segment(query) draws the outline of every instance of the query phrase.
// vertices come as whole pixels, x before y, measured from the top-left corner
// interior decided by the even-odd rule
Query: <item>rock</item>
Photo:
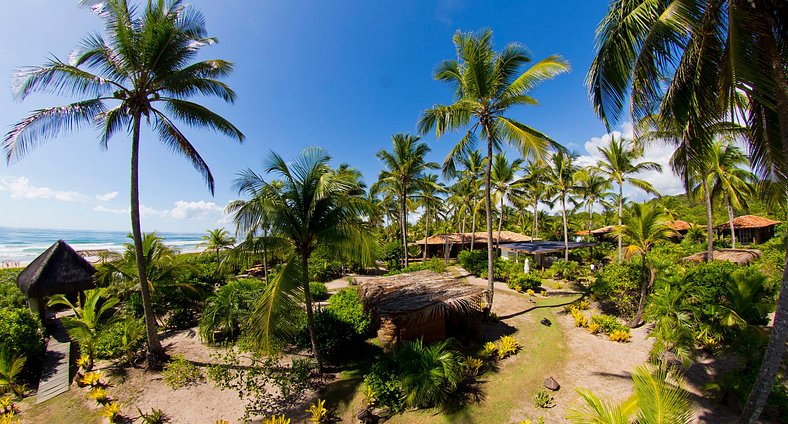
[[[555,391],[559,391],[560,387],[559,383],[553,378],[552,377],[548,377],[548,378],[544,380],[544,387],[550,390]]]
[[[548,326],[548,327],[552,325],[552,323],[549,319],[545,317],[544,319],[543,317],[541,321],[540,321],[542,325]]]
[[[360,423],[369,424],[377,424],[380,420],[379,416],[374,413],[371,409],[368,407],[363,409],[357,414],[357,418]]]

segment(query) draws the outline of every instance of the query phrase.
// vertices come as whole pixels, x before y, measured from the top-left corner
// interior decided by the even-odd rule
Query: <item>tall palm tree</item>
[[[623,184],[627,183],[647,192],[658,196],[659,194],[652,184],[644,180],[635,178],[634,175],[648,171],[662,171],[662,167],[657,163],[650,161],[637,162],[643,155],[643,148],[636,146],[629,140],[619,137],[612,136],[607,146],[598,147],[598,151],[603,155],[603,159],[598,161],[594,169],[612,181],[616,183],[618,190],[618,226],[622,225],[623,211]],[[618,261],[620,262],[623,257],[621,240],[619,238],[618,247]]]
[[[510,201],[510,197],[516,194],[521,188],[519,180],[516,174],[522,169],[523,160],[519,158],[515,159],[511,162],[508,161],[505,154],[499,153],[494,156],[491,172],[492,194],[494,199],[500,206],[500,210],[498,226],[498,234],[496,240],[496,249],[500,243],[504,212],[504,207],[506,202]]]
[[[487,160],[479,150],[471,150],[457,159],[457,164],[461,167],[458,175],[454,168],[447,168],[445,162],[443,170],[444,176],[450,178],[459,177],[461,181],[465,184],[466,192],[468,196],[469,210],[472,215],[471,222],[471,231],[470,250],[474,251],[475,238],[479,201],[478,197],[481,187],[481,180],[486,166]],[[464,233],[464,229],[460,232]]]
[[[680,118],[678,127],[706,133],[712,128],[703,121],[719,116],[719,111],[741,110],[747,124],[750,159],[758,174],[780,182],[784,190],[788,173],[788,75],[785,71],[788,61],[784,48],[788,34],[788,4],[781,0],[717,0],[687,3],[681,0],[650,2],[645,0],[617,1],[612,2],[598,29],[597,54],[586,79],[597,114],[609,126],[622,118],[624,105],[629,104],[632,112],[629,118],[637,127],[641,117],[651,114],[658,107],[660,114]],[[760,372],[743,412],[741,423],[755,423],[762,412],[780,365],[788,336],[788,267],[786,265],[772,331]],[[713,136],[691,137],[693,143],[709,144]],[[746,95],[746,104],[742,104],[740,93]]]
[[[581,198],[588,214],[588,224],[587,228],[588,232],[587,237],[591,238],[591,231],[594,227],[593,222],[594,208],[597,203],[604,205],[612,193],[608,192],[611,187],[610,181],[602,176],[592,168],[584,168],[575,173],[575,178],[576,182],[575,187],[576,194]]]
[[[292,252],[255,306],[248,325],[252,339],[259,348],[270,350],[273,346],[271,342],[276,338],[291,340],[297,332],[297,323],[292,314],[303,307],[306,311],[307,323],[313,353],[321,369],[323,364],[316,338],[312,300],[309,285],[308,260],[316,248],[327,248],[345,257],[353,255],[363,264],[371,262],[374,242],[369,226],[359,218],[368,214],[365,191],[349,173],[336,171],[329,166],[330,157],[323,149],[313,147],[305,149],[293,162],[289,163],[272,151],[263,170],[278,177],[282,187],[275,188],[261,176],[249,169],[240,173],[234,184],[239,193],[253,198],[265,197],[273,235],[291,246]]]
[[[538,205],[544,199],[547,190],[546,183],[546,176],[549,170],[546,164],[542,161],[530,161],[525,168],[525,175],[522,180],[522,184],[525,192],[531,200],[533,220],[532,229],[532,237],[535,238],[539,236],[539,220]]]
[[[736,249],[736,240],[734,224],[734,209],[747,209],[748,198],[754,195],[753,183],[756,179],[752,172],[743,167],[748,165],[748,159],[737,145],[722,142],[718,140],[709,147],[711,169],[713,176],[712,197],[721,198],[727,209],[731,234],[732,248]]]
[[[640,324],[649,290],[653,287],[655,277],[653,267],[648,261],[648,253],[657,242],[667,240],[674,232],[668,225],[668,219],[660,210],[649,203],[633,204],[626,219],[625,224],[616,229],[615,234],[619,240],[627,242],[627,256],[630,257],[637,254],[641,255],[642,267],[642,276],[640,288],[640,295],[637,310],[629,325],[633,327]]]
[[[235,94],[220,78],[227,76],[234,68],[230,62],[219,60],[193,61],[204,46],[216,43],[217,39],[207,37],[204,16],[180,0],[148,2],[143,13],[139,13],[124,0],[107,0],[95,8],[105,23],[106,38],[96,35],[87,36],[69,62],[54,58],[42,66],[26,68],[19,72],[16,96],[23,99],[36,92],[74,95],[83,99],[70,104],[38,110],[15,125],[6,135],[3,145],[8,161],[20,159],[40,142],[86,126],[100,127],[99,147],[105,150],[112,135],[125,130],[131,133],[131,172],[130,203],[131,225],[137,254],[138,275],[146,275],[142,253],[139,201],[139,152],[142,121],[149,123],[160,141],[172,150],[185,156],[202,176],[213,194],[214,180],[206,163],[175,123],[173,117],[195,128],[208,128],[240,141],[245,136],[231,123],[202,105],[186,100],[197,94],[214,96],[228,102],[234,102]],[[145,316],[149,365],[155,367],[159,364],[164,353],[158,338],[149,292],[143,283],[141,292]]]
[[[438,175],[434,174],[429,174],[422,176],[417,182],[418,190],[417,194],[418,204],[424,208],[425,240],[429,235],[429,225],[431,213],[437,217],[438,212],[443,208],[444,199],[440,197],[440,194],[445,193],[446,189],[444,185],[438,181]],[[425,243],[422,260],[426,262],[427,256],[427,247]]]
[[[85,301],[75,306],[63,295],[57,295],[52,297],[49,302],[50,305],[62,305],[72,309],[74,317],[63,317],[63,324],[70,336],[78,341],[80,349],[89,359],[88,369],[92,368],[93,364],[95,344],[99,336],[101,329],[119,319],[114,313],[113,309],[119,302],[117,298],[107,297],[102,293],[101,289],[85,290]],[[104,316],[109,314],[108,320],[104,320]]]
[[[545,134],[506,116],[512,107],[522,105],[533,105],[538,103],[530,94],[540,83],[570,70],[568,62],[556,55],[549,56],[521,73],[522,66],[531,61],[524,47],[514,43],[509,44],[500,53],[493,50],[492,31],[486,30],[478,34],[456,32],[453,38],[458,60],[446,60],[437,66],[434,78],[449,84],[454,91],[455,101],[449,105],[436,105],[424,111],[417,126],[422,134],[435,128],[436,138],[448,131],[468,128],[463,137],[452,149],[444,163],[444,168],[450,172],[455,168],[455,162],[467,152],[475,149],[479,136],[486,141],[485,198],[487,233],[488,269],[493,269],[491,174],[493,152],[501,149],[504,142],[518,148],[524,157],[543,157],[551,147],[556,148],[557,144]],[[491,308],[494,296],[493,273],[488,272],[487,308]]]
[[[218,228],[216,229],[208,230],[207,234],[202,236],[203,242],[198,245],[207,249],[205,250],[215,251],[217,266],[218,267],[220,263],[220,250],[230,249],[236,242],[235,238],[229,235],[226,229],[222,228]]]
[[[552,157],[550,163],[550,167],[546,176],[549,183],[548,192],[555,200],[560,201],[562,214],[562,225],[564,245],[564,259],[568,261],[568,254],[569,250],[568,245],[568,233],[567,210],[566,206],[567,196],[575,190],[575,175],[579,169],[574,162],[575,156],[558,150]]]
[[[397,198],[399,205],[399,216],[404,254],[404,266],[408,267],[408,218],[408,202],[409,196],[413,195],[418,187],[417,181],[426,170],[439,168],[436,163],[426,161],[426,154],[432,150],[424,143],[419,141],[420,137],[408,134],[400,133],[392,136],[393,146],[393,151],[380,150],[376,155],[384,164],[386,168],[380,172],[378,186],[382,189],[391,193]]]

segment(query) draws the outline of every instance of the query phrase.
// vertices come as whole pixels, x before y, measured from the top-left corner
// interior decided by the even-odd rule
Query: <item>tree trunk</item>
[[[538,237],[538,205],[539,201],[538,197],[534,199],[533,215],[534,213],[533,220],[533,225],[532,238],[534,238]]]
[[[476,217],[475,198],[472,204],[472,222],[470,246],[470,250],[473,251],[474,249],[475,236],[476,228]]]
[[[165,356],[164,351],[158,338],[156,321],[152,306],[150,291],[147,279],[147,273],[142,243],[142,236],[140,220],[139,195],[139,153],[140,135],[141,115],[137,112],[133,119],[133,130],[131,162],[130,213],[131,217],[132,235],[134,243],[136,262],[143,308],[147,339],[147,366],[151,369],[159,369],[163,363]]]
[[[493,158],[493,142],[491,138],[488,138],[487,153],[487,161],[485,173],[485,199],[487,234],[488,264],[488,275],[487,304],[486,308],[491,311],[493,305],[494,291],[494,256],[492,238],[492,223],[491,180],[491,166]],[[488,127],[487,135],[491,134]]]
[[[496,249],[499,248],[500,244],[501,237],[502,225],[504,209],[504,200],[502,195],[501,202],[501,212],[499,218],[498,229],[498,233],[496,243]]]
[[[725,196],[726,204],[729,217],[729,224],[731,232],[732,248],[736,250],[736,240],[734,222],[734,211],[729,196]]]
[[[563,190],[561,193],[562,217],[563,230],[564,240],[564,260],[568,262],[568,227],[566,213],[565,202],[565,198],[566,194]]]
[[[592,202],[589,207],[589,223],[588,228],[587,241],[590,242],[591,236],[591,231],[593,227],[593,202]]]
[[[618,227],[620,228],[623,224],[623,182],[619,180],[618,183],[619,188],[618,211]],[[622,237],[619,236],[617,245],[618,263],[621,263],[623,260],[623,252]]]
[[[706,206],[707,222],[707,249],[706,262],[710,262],[713,261],[713,254],[714,250],[713,243],[713,219],[712,204],[711,193],[708,181],[704,175],[703,182],[703,187],[705,199]]]
[[[788,335],[788,248],[786,258],[780,293],[778,297],[773,327],[760,370],[743,410],[740,422],[751,424],[757,421],[766,403],[782,360]],[[773,37],[769,35],[764,37],[764,46],[770,59],[771,65],[770,70],[776,81],[776,107],[783,150],[783,169],[788,169],[788,77],[785,73],[785,69]],[[770,27],[775,28],[774,23]]]
[[[267,262],[267,250],[265,242],[265,237],[267,237],[267,232],[264,232],[262,244],[263,248],[263,258],[264,276],[266,284],[267,286],[269,283],[268,269]]]
[[[314,322],[314,315],[312,305],[312,299],[309,287],[309,283],[308,260],[309,254],[301,253],[302,277],[302,283],[305,299],[305,306],[307,317],[307,322],[312,350],[320,372],[322,373],[323,369],[323,362],[318,347]]]
[[[429,207],[425,205],[425,241],[423,255],[423,262],[426,262],[427,258],[427,246],[426,241],[429,236]]]
[[[646,256],[645,252],[642,256],[642,276],[641,291],[637,309],[635,314],[632,319],[627,325],[631,328],[636,327],[641,321],[646,301],[647,294],[652,282],[651,272],[648,269],[646,261]]]
[[[408,253],[407,230],[407,209],[406,205],[407,199],[406,195],[403,195],[401,199],[401,212],[402,232],[404,252],[404,267],[408,268]]]

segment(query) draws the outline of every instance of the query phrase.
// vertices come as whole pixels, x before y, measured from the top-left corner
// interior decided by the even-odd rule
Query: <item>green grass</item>
[[[68,391],[49,400],[41,404],[35,404],[35,396],[25,399],[24,403],[29,404],[30,408],[24,408],[23,412],[17,416],[24,423],[65,423],[98,424],[104,422],[100,409],[90,409],[86,400],[86,392],[73,388]]]

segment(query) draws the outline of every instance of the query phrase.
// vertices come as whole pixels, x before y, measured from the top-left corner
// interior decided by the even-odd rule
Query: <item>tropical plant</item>
[[[399,222],[404,251],[404,266],[408,267],[408,242],[407,238],[408,230],[408,222],[407,218],[409,198],[415,195],[419,187],[418,181],[423,177],[425,171],[438,168],[437,163],[425,161],[425,156],[432,150],[424,143],[419,141],[420,137],[412,135],[399,133],[392,136],[393,146],[393,151],[381,150],[375,155],[383,162],[385,169],[381,171],[376,185],[382,190],[388,192],[396,198],[399,205]]]
[[[240,279],[232,281],[218,289],[214,295],[206,300],[206,305],[201,316],[199,326],[199,334],[203,340],[213,343],[217,333],[232,340],[240,335],[242,327],[247,323],[256,301],[265,288],[265,284],[261,281],[256,279]]]
[[[298,333],[297,320],[284,319],[303,307],[306,311],[308,328],[313,352],[321,370],[322,365],[314,329],[314,317],[309,286],[308,264],[310,256],[319,246],[349,257],[355,256],[359,263],[369,263],[372,259],[374,241],[371,236],[368,225],[361,220],[367,205],[363,197],[364,191],[359,185],[355,176],[334,170],[329,165],[330,158],[324,150],[315,147],[305,149],[293,163],[287,163],[277,154],[271,152],[265,171],[281,177],[281,188],[275,190],[260,176],[250,170],[243,171],[236,181],[236,189],[253,197],[266,197],[273,234],[290,244],[293,250],[256,304],[248,325],[251,339],[258,348],[269,350],[274,349],[273,339],[293,340]]]
[[[732,248],[736,249],[736,240],[734,224],[734,209],[742,209],[747,208],[749,198],[754,195],[754,187],[755,175],[744,167],[748,165],[748,160],[739,147],[733,144],[717,141],[708,146],[710,167],[713,177],[711,191],[712,197],[721,198],[727,209],[731,234]]]
[[[564,260],[568,260],[568,227],[566,209],[567,195],[575,190],[575,175],[579,169],[574,162],[576,157],[563,151],[558,151],[552,155],[550,162],[550,167],[547,173],[546,178],[550,185],[548,187],[548,195],[550,195],[556,200],[560,201],[562,214],[562,223],[564,246]]]
[[[575,194],[579,196],[586,208],[586,213],[588,213],[587,240],[589,240],[592,236],[591,232],[594,228],[594,208],[598,203],[607,207],[607,199],[612,197],[612,193],[608,192],[611,187],[610,180],[601,175],[593,168],[581,168],[575,175]]]
[[[507,357],[511,356],[517,353],[521,348],[521,347],[517,340],[510,336],[502,336],[496,343],[496,351],[499,359],[503,359]]]
[[[162,372],[162,376],[167,385],[173,389],[177,389],[196,384],[203,380],[202,374],[198,367],[181,355],[179,354],[173,356],[171,360],[165,364]]]
[[[123,130],[131,132],[131,188],[130,215],[138,270],[137,275],[147,275],[143,256],[138,183],[140,134],[143,121],[151,124],[160,141],[189,160],[203,177],[212,193],[214,186],[213,177],[206,163],[170,116],[197,128],[210,128],[242,142],[244,135],[228,121],[205,107],[185,99],[198,94],[218,97],[232,103],[236,94],[219,79],[229,74],[234,66],[229,61],[207,60],[191,63],[202,47],[216,43],[217,39],[206,37],[204,16],[180,0],[149,2],[142,13],[123,0],[110,0],[97,5],[92,1],[87,1],[104,21],[106,36],[92,35],[86,37],[67,63],[54,57],[43,66],[25,68],[17,74],[16,98],[23,99],[36,92],[76,95],[84,99],[68,105],[40,109],[18,123],[7,133],[3,145],[8,160],[18,160],[41,142],[80,128],[91,125],[100,128],[100,147],[106,150],[110,137]],[[142,284],[141,292],[146,321],[148,354],[150,365],[156,366],[164,354],[159,341],[148,288]]]
[[[329,416],[329,411],[325,407],[325,400],[318,399],[315,403],[311,405],[306,411],[310,414],[309,421],[320,424],[323,423],[328,422]]]
[[[291,418],[286,418],[284,414],[280,415],[276,415],[268,417],[264,417],[261,424],[291,424]],[[223,424],[225,423],[230,424],[226,421],[221,423],[217,422],[217,424]]]
[[[543,157],[551,147],[557,147],[557,143],[541,132],[506,116],[512,107],[520,105],[533,105],[538,102],[529,94],[541,83],[569,70],[569,64],[562,58],[555,55],[547,57],[521,73],[520,68],[531,60],[524,48],[514,43],[507,45],[500,53],[493,50],[492,31],[487,30],[478,34],[457,32],[453,38],[458,60],[446,60],[436,67],[434,78],[449,84],[454,91],[455,102],[449,105],[436,105],[423,112],[418,124],[419,131],[424,134],[435,128],[436,138],[451,130],[468,128],[461,140],[454,146],[444,162],[443,171],[451,176],[455,172],[457,160],[476,148],[477,141],[481,136],[486,142],[485,199],[488,260],[488,269],[492,269],[494,256],[492,234],[491,170],[494,151],[500,150],[504,142],[519,149],[523,157]],[[493,273],[488,273],[487,310],[493,306]]]
[[[545,197],[547,193],[547,175],[549,168],[545,162],[537,160],[530,160],[524,169],[525,174],[520,183],[526,196],[530,198],[532,208],[532,217],[533,221],[531,230],[531,235],[534,239],[539,236],[539,216],[538,205]]]
[[[115,423],[122,415],[122,410],[123,404],[115,401],[110,402],[105,404],[104,408],[102,410],[102,415],[107,418],[110,423]]]
[[[3,346],[0,350],[0,393],[4,393],[9,390],[19,397],[23,396],[24,392],[24,385],[20,384],[18,379],[23,369],[27,359],[26,357],[14,354],[9,348]]]
[[[88,394],[89,398],[94,400],[101,405],[106,404],[110,400],[107,389],[102,387],[93,387]]]
[[[540,408],[551,408],[555,406],[554,399],[544,388],[539,388],[532,391],[531,398],[533,402],[535,407]]]
[[[55,295],[49,300],[49,305],[62,305],[71,309],[74,313],[74,317],[65,317],[61,320],[70,337],[77,341],[81,350],[89,356],[89,364],[88,368],[92,368],[95,351],[95,344],[99,337],[102,328],[120,319],[115,313],[113,309],[118,303],[118,299],[105,296],[101,289],[93,289],[84,292],[84,302],[77,306],[73,304],[63,295]],[[108,315],[107,320],[103,318]]]
[[[439,196],[447,190],[444,185],[438,181],[438,176],[435,174],[428,174],[423,176],[417,182],[418,190],[417,194],[418,200],[418,204],[424,208],[424,212],[423,216],[425,229],[425,238],[430,236],[429,226],[431,214],[438,218],[438,214],[443,208],[444,200]],[[427,261],[427,249],[425,244],[423,252],[423,262]]]
[[[103,375],[100,371],[94,371],[90,372],[86,372],[78,382],[80,384],[83,386],[88,386],[92,388],[105,386],[103,379],[102,381]]]
[[[520,189],[520,182],[516,175],[522,169],[523,160],[518,158],[509,162],[504,153],[496,153],[493,158],[493,164],[491,168],[491,179],[493,202],[499,204],[500,208],[498,227],[498,233],[496,239],[496,249],[500,243],[500,239],[503,223],[503,218],[505,213],[504,208],[505,203],[510,201],[510,198],[517,195]]]
[[[424,344],[422,339],[404,343],[395,354],[395,361],[398,366],[400,375],[399,379],[402,388],[405,404],[412,407],[442,405],[456,389],[462,377],[461,369],[463,360],[461,356],[450,348],[450,339],[428,345]]]
[[[479,204],[478,198],[481,185],[481,181],[486,168],[487,160],[479,150],[469,150],[458,158],[454,169],[443,169],[444,177],[458,177],[457,186],[458,184],[465,202],[465,207],[463,210],[462,225],[460,231],[465,233],[465,217],[469,212],[471,215],[471,233],[475,235],[477,226],[477,219]],[[475,246],[475,237],[471,237],[470,244],[470,250],[473,251]],[[456,168],[458,164],[460,168],[459,172]]]
[[[31,312],[29,308],[2,308],[0,311],[0,349],[6,349],[15,356],[23,356],[29,358],[41,358],[43,354],[45,341],[43,328],[39,317]]]
[[[202,236],[203,242],[197,246],[204,247],[206,251],[214,251],[216,256],[217,268],[220,263],[220,251],[233,247],[236,242],[235,238],[230,236],[226,229],[222,228],[209,230],[207,234]]]

